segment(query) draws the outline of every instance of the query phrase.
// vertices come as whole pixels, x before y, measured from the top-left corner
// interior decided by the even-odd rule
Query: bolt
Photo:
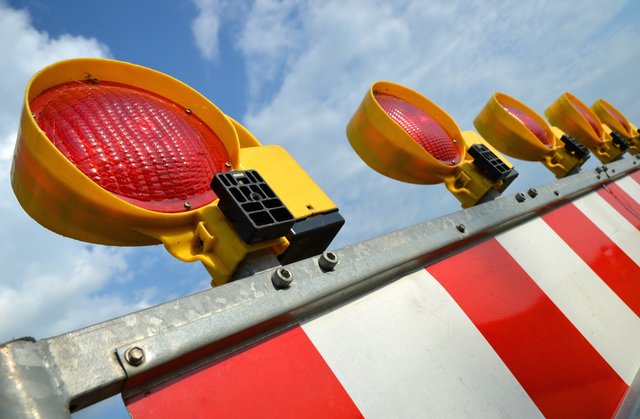
[[[145,357],[144,353],[142,349],[138,347],[132,347],[125,352],[125,359],[130,365],[135,367],[139,366],[144,363]]]
[[[192,206],[190,202],[188,201],[187,200],[184,204],[184,208],[187,210],[190,210]]]
[[[635,157],[636,159],[640,160],[640,153],[638,154],[636,154]]]
[[[285,268],[282,267],[277,269],[273,273],[271,278],[272,282],[276,289],[284,289],[289,288],[293,280],[293,276],[291,272]]]
[[[602,170],[606,172],[608,171],[608,167],[605,165],[603,165],[602,168]]]
[[[325,271],[330,271],[334,270],[334,269],[337,264],[339,260],[338,256],[334,252],[324,251],[321,255],[318,261],[319,266]]]
[[[516,200],[521,203],[525,201],[526,199],[525,193],[519,192],[515,195]]]
[[[466,230],[466,226],[463,224],[460,224],[456,225],[456,228],[459,232],[464,233]]]
[[[597,175],[597,179],[601,179],[601,175]]]
[[[230,169],[231,167],[232,169],[232,163],[230,162],[226,162],[225,165],[225,167]]]
[[[614,173],[617,171],[614,169],[611,170],[613,174]]]
[[[528,195],[532,198],[534,198],[538,195],[538,191],[534,188],[530,188],[528,191]]]
[[[597,173],[601,173],[603,171],[601,167],[596,167],[595,169]]]
[[[185,108],[186,115],[187,114],[189,115],[192,114],[192,110],[189,108]]]
[[[557,190],[555,190],[554,193],[556,196],[560,196],[560,192]]]

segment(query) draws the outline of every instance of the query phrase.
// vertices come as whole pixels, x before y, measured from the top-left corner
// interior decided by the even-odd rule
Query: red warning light
[[[632,131],[625,117],[620,114],[616,109],[611,106],[610,106],[603,101],[602,104],[611,115],[613,115],[616,120],[624,127],[627,132],[627,133],[631,133]]]
[[[459,163],[461,158],[459,151],[456,147],[453,139],[437,121],[419,108],[403,100],[391,95],[379,93],[374,93],[375,99],[392,120],[396,123],[418,144],[435,158],[441,162],[451,166]]]
[[[526,126],[543,144],[549,148],[553,148],[553,140],[548,134],[546,130],[533,118],[529,115],[523,111],[513,106],[501,104],[504,109],[516,118]]]
[[[591,126],[599,138],[603,138],[603,133],[602,128],[598,122],[594,118],[592,115],[592,111],[589,109],[572,95],[568,97],[573,106],[577,109],[582,116]]]
[[[217,198],[209,186],[214,174],[225,170],[229,155],[220,138],[198,117],[169,99],[140,88],[113,82],[78,81],[55,86],[43,92],[30,103],[36,122],[55,146],[82,172],[100,186],[128,202],[145,209],[163,212],[180,212],[185,210],[185,202],[189,202],[191,210],[213,202]]]

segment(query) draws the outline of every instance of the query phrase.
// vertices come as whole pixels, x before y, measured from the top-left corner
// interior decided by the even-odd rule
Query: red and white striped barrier
[[[199,370],[127,400],[128,408],[134,418],[185,417],[369,417],[610,417],[615,414],[640,366],[640,171],[399,280],[335,310]]]

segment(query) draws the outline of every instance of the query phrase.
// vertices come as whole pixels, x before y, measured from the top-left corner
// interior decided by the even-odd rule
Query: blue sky
[[[206,288],[209,280],[202,266],[175,261],[159,246],[131,249],[87,245],[49,232],[24,215],[9,186],[9,173],[23,92],[30,75],[49,63],[68,57],[103,56],[151,67],[184,81],[209,98],[226,113],[245,124],[263,143],[285,146],[338,205],[347,222],[333,247],[352,243],[457,210],[459,204],[441,185],[427,186],[408,185],[382,177],[359,160],[348,144],[344,128],[369,85],[376,80],[391,80],[424,93],[454,117],[463,130],[472,129],[472,121],[494,90],[513,95],[540,113],[564,91],[570,91],[588,104],[602,96],[638,125],[640,121],[638,70],[640,66],[640,3],[632,1],[543,1],[521,2],[495,1],[374,1],[354,0],[326,1],[258,0],[254,1],[200,0],[177,2],[147,0],[98,2],[72,1],[0,1],[0,227],[0,318],[13,320],[0,322],[0,341],[30,334],[40,339]],[[512,160],[521,175],[506,193],[513,193],[554,179],[540,164]],[[83,415],[117,417],[126,413],[112,401]],[[586,167],[597,165],[593,157]]]

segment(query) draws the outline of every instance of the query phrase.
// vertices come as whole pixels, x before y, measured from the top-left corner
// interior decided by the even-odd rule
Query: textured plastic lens
[[[42,93],[29,104],[39,126],[51,141],[76,167],[97,184],[126,201],[143,208],[163,212],[177,212],[189,208],[197,208],[213,201],[216,197],[209,185],[215,173],[224,171],[229,157],[225,147],[216,134],[196,116],[174,102],[145,90],[117,83],[79,81],[58,85]]]
[[[403,128],[404,131],[418,144],[435,158],[440,161],[448,165],[453,165],[460,162],[460,155],[452,138],[436,120],[420,109],[394,96],[378,93],[374,93],[376,100],[393,121]]]
[[[526,113],[515,107],[508,105],[502,105],[505,110],[506,110],[523,124],[547,147],[552,147],[551,139],[547,132],[536,120]]]
[[[624,127],[627,132],[627,133],[631,132],[629,125],[625,117],[622,116],[617,110],[610,106],[609,106],[604,105],[605,109]]]
[[[595,132],[599,136],[597,137],[602,137],[602,129],[600,125],[595,120],[592,116],[590,110],[584,105],[580,102],[574,99],[575,98],[570,98],[570,100],[573,105],[579,112],[582,116],[591,126]]]

